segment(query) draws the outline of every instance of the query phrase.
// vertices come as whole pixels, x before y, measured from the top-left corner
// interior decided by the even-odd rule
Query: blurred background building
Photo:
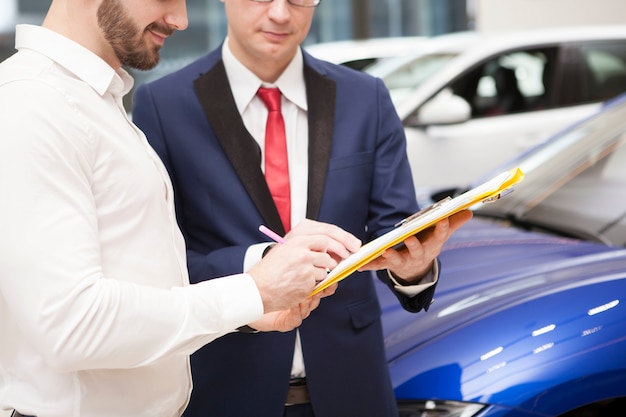
[[[305,45],[342,40],[410,36],[428,36],[468,30],[499,31],[523,28],[578,24],[615,23],[626,23],[626,1],[622,0],[322,0],[316,11],[309,37],[305,40]],[[178,32],[166,42],[161,54],[163,59],[156,69],[146,72],[132,72],[138,83],[159,77],[178,68],[219,45],[227,31],[223,4],[218,0],[187,0],[189,28],[182,32]],[[0,61],[14,53],[14,28],[16,23],[29,23],[40,24],[51,0],[0,0]]]
[[[610,24],[626,24],[626,1],[620,0],[474,0],[475,6],[471,14],[476,16],[475,30],[487,32],[497,32],[508,31],[512,29],[527,29],[564,26],[599,25]]]
[[[471,27],[471,21],[468,17],[467,3],[473,0],[323,0],[317,10],[307,43],[314,43],[338,40],[393,36],[420,35],[431,35],[463,30]],[[163,52],[166,57],[188,53],[196,55],[201,51],[207,51],[218,45],[223,38],[226,30],[226,22],[222,3],[218,0],[187,0],[190,27],[185,31],[177,34],[167,43]],[[51,1],[39,0],[0,0],[0,33],[12,32],[15,23],[40,23]]]
[[[322,0],[316,11],[310,34],[305,43],[310,44],[340,40],[403,36],[427,36],[467,30],[509,30],[514,28],[548,26],[564,24],[626,23],[626,3],[622,0]],[[163,65],[159,72],[166,72],[169,67],[174,67],[196,57],[217,46],[223,39],[226,29],[226,22],[223,5],[219,0],[187,0],[189,27],[186,31],[176,33],[166,44],[162,51]],[[0,61],[13,52],[13,29],[16,23],[40,23],[51,1],[41,0],[0,0]]]

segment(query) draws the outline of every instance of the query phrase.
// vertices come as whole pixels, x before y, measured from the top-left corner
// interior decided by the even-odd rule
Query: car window
[[[515,80],[517,87],[524,97],[530,98],[539,96],[544,94],[545,90],[542,80],[543,71],[546,60],[542,54],[535,54],[527,52],[517,52],[500,57],[497,62],[492,63],[492,72],[496,71],[500,68],[506,68],[512,70],[515,76]],[[494,97],[498,95],[496,84],[493,73],[483,76],[479,81],[477,95],[485,97]]]
[[[13,33],[9,34],[4,34],[0,33],[0,62],[1,62],[16,52],[14,45],[15,41]]]
[[[372,65],[382,58],[378,58],[372,57],[370,58],[357,59],[353,60],[344,62],[341,64],[343,65],[353,69],[360,71],[363,71],[368,67]]]
[[[415,60],[411,61],[387,75],[382,77],[390,93],[392,100],[395,104],[400,103],[409,92],[416,88],[433,75],[443,68],[450,61],[457,55],[449,53],[438,53],[425,55]]]
[[[489,117],[536,110],[550,107],[549,96],[550,87],[548,74],[556,55],[556,48],[516,51],[496,56],[481,64],[468,72],[460,78],[453,82],[452,89],[456,95],[463,97],[471,106],[472,117]]]
[[[626,42],[612,41],[610,42],[590,42],[577,45],[567,45],[567,52],[563,53],[556,47],[509,52],[492,58],[471,70],[453,82],[452,89],[455,94],[461,96],[470,104],[472,117],[488,117],[555,108],[608,100],[626,91]]]
[[[606,100],[614,97],[626,91],[626,42],[614,42],[610,43],[598,43],[582,45],[580,48],[580,54],[582,58],[585,69],[588,75],[589,90],[590,100]]]

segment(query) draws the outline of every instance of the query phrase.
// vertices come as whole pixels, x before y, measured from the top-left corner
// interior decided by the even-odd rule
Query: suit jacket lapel
[[[334,125],[336,86],[335,82],[324,77],[309,66],[305,65],[304,70],[308,107],[309,149],[309,170],[308,187],[307,218],[317,219],[319,214],[329,163],[332,146],[332,140]]]
[[[202,75],[194,81],[194,89],[204,111],[223,149],[248,193],[268,226],[281,234],[285,233],[277,210],[261,169],[261,152],[259,146],[247,130],[238,112],[227,78],[223,63],[221,59],[210,71]]]

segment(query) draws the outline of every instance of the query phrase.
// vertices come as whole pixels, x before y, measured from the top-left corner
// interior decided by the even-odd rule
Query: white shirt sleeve
[[[36,95],[41,102],[36,106],[20,100],[0,100],[0,113],[8,105],[21,107],[10,120],[4,120],[0,136],[0,188],[3,203],[0,207],[0,286],[2,293],[0,327],[4,338],[37,347],[49,366],[62,371],[105,368],[112,369],[142,366],[166,356],[190,354],[203,345],[242,325],[259,319],[263,313],[262,301],[252,278],[246,274],[189,286],[186,266],[184,241],[177,226],[173,209],[171,185],[162,165],[138,130],[120,114],[116,106],[97,106],[103,99],[87,90],[84,102],[89,103],[92,95],[101,117],[88,118],[58,91],[43,85],[3,86],[3,93],[14,97]]]

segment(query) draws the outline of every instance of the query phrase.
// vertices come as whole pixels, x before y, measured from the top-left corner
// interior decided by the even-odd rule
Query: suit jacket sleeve
[[[418,207],[414,193],[414,186],[406,152],[406,141],[403,126],[396,113],[388,92],[381,80],[377,80],[379,92],[380,112],[381,116],[379,138],[380,143],[378,147],[376,156],[377,172],[374,183],[374,190],[372,194],[372,214],[369,229],[374,231],[374,238],[390,230],[389,219],[393,217],[394,225],[399,214],[405,217],[417,211]],[[427,310],[432,301],[436,286],[436,283],[415,296],[411,297],[396,291],[385,270],[377,271],[377,275],[394,293],[405,310],[412,312],[418,312],[423,309]]]

